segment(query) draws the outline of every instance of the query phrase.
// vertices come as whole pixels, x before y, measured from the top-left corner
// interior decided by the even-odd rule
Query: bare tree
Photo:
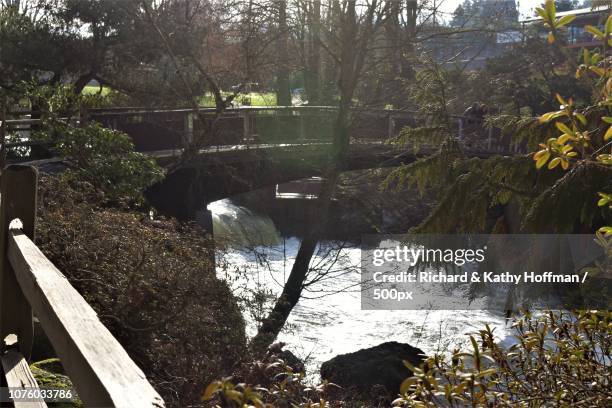
[[[318,245],[322,231],[328,217],[331,199],[340,174],[345,167],[346,157],[349,144],[349,133],[350,111],[353,95],[364,66],[369,45],[384,21],[385,10],[388,5],[382,5],[376,0],[361,4],[358,12],[356,0],[346,0],[341,3],[335,2],[334,6],[338,12],[338,29],[339,35],[334,44],[325,48],[332,53],[339,66],[338,86],[340,90],[340,102],[334,130],[331,159],[324,174],[324,180],[321,191],[317,199],[318,214],[310,229],[302,240],[291,271],[283,290],[269,315],[263,322],[257,334],[250,343],[255,354],[262,354],[278,335],[292,310],[299,300],[308,278],[312,259]]]

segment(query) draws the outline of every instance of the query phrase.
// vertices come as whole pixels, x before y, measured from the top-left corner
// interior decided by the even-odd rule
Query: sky
[[[533,9],[543,3],[543,0],[517,0],[519,4],[519,10],[521,14],[521,18],[530,17],[534,15]],[[441,10],[445,13],[449,13],[450,17],[459,4],[463,3],[463,0],[438,0],[438,2],[441,6]]]

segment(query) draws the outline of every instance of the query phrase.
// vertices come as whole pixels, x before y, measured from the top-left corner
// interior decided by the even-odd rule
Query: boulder
[[[387,342],[377,346],[337,356],[323,363],[321,367],[321,377],[346,389],[353,389],[366,395],[376,386],[382,386],[392,395],[397,394],[402,381],[413,373],[403,363],[404,359],[417,366],[422,362],[425,356],[422,350],[404,343],[392,342]]]
[[[294,373],[305,372],[304,362],[295,355],[295,354],[288,350],[283,350],[278,353],[274,356],[283,360],[287,366],[291,367]]]

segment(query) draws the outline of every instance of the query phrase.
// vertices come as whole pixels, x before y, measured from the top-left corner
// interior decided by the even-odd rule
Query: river
[[[416,311],[408,310],[361,310],[360,293],[360,249],[354,245],[328,240],[321,242],[317,256],[310,263],[316,270],[325,272],[325,278],[313,283],[293,310],[278,340],[287,343],[286,348],[305,360],[308,377],[317,382],[321,363],[337,355],[355,351],[389,341],[403,342],[421,348],[427,355],[438,352],[447,353],[470,342],[467,334],[476,332],[487,324],[492,326],[502,342],[509,340],[509,331],[503,315],[483,310]],[[226,199],[209,204],[208,209],[212,212],[215,240],[219,250],[217,256],[217,275],[228,281],[234,292],[245,299],[242,303],[248,336],[252,337],[257,331],[257,318],[271,306],[274,296],[279,294],[289,273],[300,242],[299,236],[281,232],[273,220],[274,214],[262,212],[260,206],[255,210],[244,205],[244,200]]]

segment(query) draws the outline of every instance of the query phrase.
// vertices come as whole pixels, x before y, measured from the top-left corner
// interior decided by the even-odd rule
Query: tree
[[[289,79],[289,60],[287,39],[289,32],[287,25],[287,4],[285,0],[281,0],[276,2],[278,9],[278,61],[277,84],[277,104],[281,106],[291,106],[291,97]]]
[[[376,0],[371,1],[359,11],[355,0],[346,0],[342,4],[335,2],[338,21],[337,29],[339,33],[336,43],[328,45],[326,49],[337,52],[333,55],[339,66],[338,86],[340,93],[338,112],[335,122],[330,160],[324,173],[324,182],[318,198],[318,213],[311,228],[302,240],[287,281],[271,312],[262,324],[251,343],[251,347],[256,355],[263,355],[266,349],[274,340],[284,325],[291,311],[300,299],[304,284],[310,271],[310,262],[317,248],[321,233],[327,219],[331,200],[340,172],[344,169],[349,140],[349,132],[350,110],[357,82],[363,71],[368,48],[385,20],[381,18],[389,4],[382,5]]]
[[[576,9],[579,5],[580,2],[577,0],[555,0],[556,11],[561,12],[568,11]]]

